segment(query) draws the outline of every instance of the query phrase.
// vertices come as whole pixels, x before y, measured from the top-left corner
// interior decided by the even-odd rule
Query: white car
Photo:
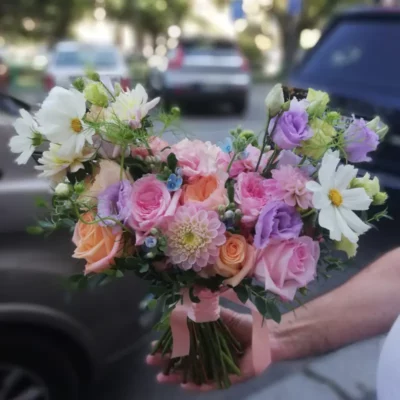
[[[50,58],[44,78],[44,89],[48,91],[55,86],[60,86],[68,88],[76,78],[84,75],[88,69],[92,69],[99,73],[101,78],[107,78],[111,79],[112,83],[119,82],[124,89],[130,87],[130,71],[122,55],[116,47],[111,45],[103,45],[85,44],[77,42],[59,42],[56,46]]]

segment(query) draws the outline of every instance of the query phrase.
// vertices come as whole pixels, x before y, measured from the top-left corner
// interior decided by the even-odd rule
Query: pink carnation
[[[199,140],[193,140],[183,139],[182,141],[172,146],[171,152],[175,154],[178,160],[179,164],[183,171],[183,175],[189,178],[189,179],[198,176],[214,175],[219,169],[226,169],[230,160],[229,156],[221,151],[219,147],[208,142],[203,142]]]
[[[166,253],[171,263],[184,270],[192,269],[196,271],[199,271],[209,265],[213,265],[217,261],[219,254],[219,246],[223,245],[226,240],[225,233],[226,227],[220,220],[217,212],[204,210],[192,205],[186,205],[178,208],[173,218],[171,218],[165,231],[167,238],[168,247]]]
[[[245,151],[246,157],[242,159],[234,161],[231,168],[229,172],[231,178],[236,178],[240,173],[245,172],[254,172],[257,165],[260,154],[260,149],[252,145],[248,145]],[[263,154],[259,167],[260,173],[264,169],[273,151],[270,152]]]
[[[268,180],[265,179],[257,173],[253,172],[244,172],[239,175],[235,184],[235,201],[238,205],[243,215],[242,222],[247,225],[253,225],[255,224],[262,209],[271,198],[271,197],[268,191]]]
[[[266,289],[278,295],[285,300],[293,300],[297,289],[305,286],[315,278],[317,265],[320,255],[320,250],[318,242],[314,241],[309,236],[303,236],[294,239],[277,242],[272,242],[264,249],[258,253],[254,275],[257,280],[263,283]]]
[[[273,179],[268,180],[268,185],[269,191],[273,200],[281,200],[291,206],[298,206],[303,209],[307,209],[312,207],[312,193],[306,189],[306,183],[310,180],[301,170],[290,165],[285,165],[280,168],[272,171],[272,175]]]

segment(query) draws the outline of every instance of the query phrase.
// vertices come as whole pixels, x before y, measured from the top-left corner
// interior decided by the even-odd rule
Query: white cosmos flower
[[[19,157],[15,160],[19,164],[26,164],[32,155],[35,150],[35,147],[40,144],[41,139],[41,135],[38,131],[38,125],[31,115],[26,110],[22,109],[20,111],[21,118],[18,118],[13,125],[18,135],[11,137],[9,144],[12,153],[21,153]]]
[[[34,167],[38,170],[43,172],[38,176],[43,177],[48,177],[55,181],[59,181],[64,178],[68,170],[73,173],[77,172],[79,169],[84,168],[83,162],[90,160],[95,155],[95,149],[86,147],[84,148],[78,153],[66,155],[60,152],[61,146],[57,144],[51,143],[48,151],[44,151],[42,157],[37,161],[42,165]]]
[[[43,133],[51,142],[61,145],[59,152],[68,157],[80,152],[83,148],[86,142],[92,144],[92,137],[95,131],[83,121],[86,111],[86,101],[84,95],[75,89],[68,90],[60,87],[55,87],[50,92],[48,96],[43,103],[42,107],[37,114],[37,118]]]
[[[126,91],[122,91],[116,98],[115,102],[110,105],[108,109],[108,116],[111,118],[115,117],[122,121],[126,121],[134,128],[140,127],[140,122],[148,113],[152,109],[159,103],[160,99],[159,97],[148,102],[148,95],[144,88],[141,84],[137,84],[134,89]]]
[[[337,241],[342,240],[342,235],[348,239],[351,243],[357,243],[358,236],[366,232],[370,228],[352,211],[367,210],[371,204],[371,200],[363,188],[347,189],[351,181],[357,174],[357,169],[350,165],[338,165],[340,161],[339,152],[333,152],[329,151],[324,156],[318,174],[320,184],[313,181],[307,183],[307,189],[313,192],[313,203],[315,208],[320,210],[319,217],[319,224],[330,231],[330,238]]]

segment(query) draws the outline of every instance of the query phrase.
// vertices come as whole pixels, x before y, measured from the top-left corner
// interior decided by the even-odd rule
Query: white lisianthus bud
[[[357,243],[353,243],[343,236],[342,237],[341,241],[335,241],[335,247],[336,249],[344,252],[347,254],[348,258],[353,258],[357,253],[358,244]]]
[[[321,91],[317,91],[313,89],[310,88],[308,92],[307,99],[309,103],[307,110],[307,111],[309,115],[320,116],[325,112],[327,104],[328,104],[330,99],[328,94],[325,92]]]
[[[71,192],[72,187],[71,186],[71,185],[64,183],[60,183],[56,186],[55,190],[55,194],[58,196],[63,197],[68,197]]]
[[[268,94],[265,100],[265,102],[270,119],[271,118],[277,115],[281,110],[282,106],[284,103],[284,96],[281,84],[276,84]]]
[[[229,219],[233,218],[235,214],[234,213],[232,210],[229,210],[225,212],[224,217],[225,219]]]

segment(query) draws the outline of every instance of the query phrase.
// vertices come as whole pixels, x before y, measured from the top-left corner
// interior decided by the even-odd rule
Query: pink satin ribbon
[[[229,290],[222,293],[213,293],[208,290],[204,289],[195,294],[200,298],[200,303],[192,303],[186,290],[183,294],[183,302],[177,304],[175,308],[172,312],[170,321],[173,339],[172,358],[183,357],[188,355],[190,350],[190,334],[187,323],[187,317],[198,323],[218,321],[220,314],[219,297],[221,296],[237,304],[242,304],[233,290]],[[257,375],[261,374],[271,363],[271,354],[269,340],[269,334],[267,325],[260,314],[251,302],[248,301],[245,305],[251,310],[253,319],[252,336],[252,357],[254,372]]]

